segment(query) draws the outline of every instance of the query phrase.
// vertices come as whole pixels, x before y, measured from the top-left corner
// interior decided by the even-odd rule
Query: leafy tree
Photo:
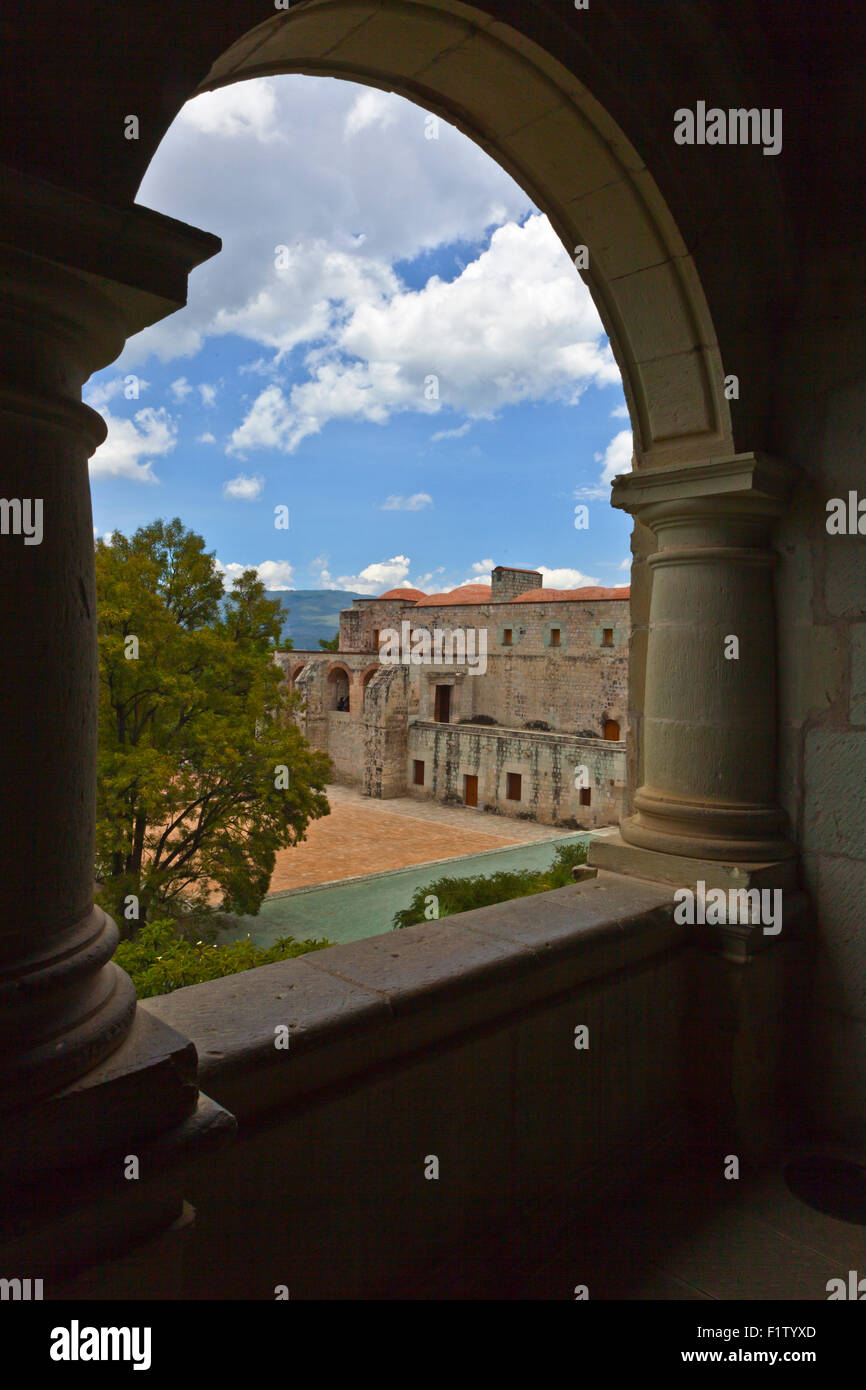
[[[269,599],[254,569],[243,572],[226,596],[214,554],[206,552],[204,541],[176,520],[141,527],[130,539],[115,531],[110,546],[99,540],[96,547],[99,648],[99,748],[97,818],[97,876],[101,883],[100,899],[124,931],[133,932],[156,904],[170,912],[193,908],[204,912],[220,898],[223,909],[243,914],[257,912],[272,875],[277,850],[303,839],[309,820],[329,814],[323,791],[330,765],[326,755],[312,750],[288,716],[291,703],[273,656],[282,625],[281,603]]]
[[[329,639],[319,639],[319,646],[321,650],[335,652],[339,650],[339,632]]]

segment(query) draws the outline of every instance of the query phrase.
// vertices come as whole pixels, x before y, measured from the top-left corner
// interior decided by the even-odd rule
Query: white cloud
[[[543,577],[543,587],[552,589],[567,590],[599,585],[599,580],[580,571],[572,568],[556,568],[552,569],[545,566],[537,566]]]
[[[84,402],[95,410],[99,410],[110,401],[122,393],[125,395],[128,383],[124,376],[119,376],[105,382],[86,386],[83,393]],[[135,381],[138,395],[150,388],[150,383],[136,376]],[[138,399],[134,394],[128,399]]]
[[[256,399],[242,424],[233,433],[226,453],[243,455],[244,450],[260,448],[290,451],[303,436],[296,437],[295,418],[280,386],[273,385],[266,388]]]
[[[251,137],[260,143],[267,144],[284,138],[280,129],[277,96],[273,79],[266,78],[255,81],[242,82],[197,96],[187,103],[178,117],[178,122],[199,132],[224,138],[239,137]]]
[[[329,588],[333,586],[333,580],[328,568],[329,560],[327,554],[322,554],[310,561],[310,570],[315,575],[317,584],[323,588]]]
[[[176,402],[181,403],[191,394],[194,388],[189,384],[185,377],[181,377],[170,384],[170,389]]]
[[[621,570],[630,570],[632,563],[632,558],[630,554],[619,564],[618,568]]]
[[[472,419],[493,418],[502,406],[526,401],[559,400],[573,405],[588,382],[605,385],[619,381],[618,371],[588,293],[544,216],[534,215],[522,226],[510,222],[493,233],[490,245],[450,283],[433,276],[421,290],[406,290],[387,267],[320,248],[294,249],[288,287],[281,290],[279,277],[250,304],[233,315],[218,314],[218,322],[284,350],[303,341],[313,342],[304,359],[308,377],[288,388],[273,383],[262,391],[232,436],[229,453],[261,448],[293,453],[306,436],[318,433],[331,419],[386,423],[396,412],[417,411],[433,414],[446,407],[463,412]],[[287,302],[310,287],[302,267],[312,274],[320,298],[289,312]]]
[[[603,468],[599,484],[610,484],[617,475],[630,472],[633,454],[633,439],[631,430],[623,430],[616,435],[608,445],[604,455],[596,454],[595,458],[597,462],[603,462]]]
[[[197,442],[205,444],[211,444],[216,442],[215,436],[211,432],[207,432],[197,437]]]
[[[232,582],[248,569],[255,569],[259,578],[269,590],[279,591],[291,589],[293,585],[294,569],[289,562],[268,560],[256,565],[246,565],[235,562],[223,565],[220,561],[215,562],[223,575],[224,586],[227,590],[231,588]]]
[[[319,323],[350,313],[368,292],[342,290],[349,271],[326,257],[335,252],[356,265],[362,280],[388,278],[393,264],[446,244],[478,245],[491,227],[525,217],[532,205],[524,191],[473,142],[443,121],[438,141],[424,141],[425,113],[412,102],[353,83],[297,74],[238,83],[189,102],[162,141],[137,194],[140,202],[184,221],[216,231],[223,238],[223,251],[193,272],[186,311],[157,322],[129,341],[121,360],[124,366],[154,354],[167,361],[194,354],[211,335],[237,330],[263,346],[283,348],[293,341],[312,341]],[[384,115],[390,108],[399,117],[391,123],[376,122],[376,138],[354,137],[346,155],[345,128],[350,112]],[[275,272],[274,246],[292,244],[292,270]]]
[[[217,387],[211,384],[205,383],[201,383],[198,387],[201,396],[202,404],[206,407],[211,407],[215,405],[217,393]]]
[[[331,585],[336,588],[353,590],[368,595],[375,596],[393,587],[412,587],[407,578],[410,566],[410,558],[400,555],[385,561],[372,563],[361,570],[359,574],[342,576],[335,581],[331,580]]]
[[[399,119],[402,102],[392,94],[373,88],[368,88],[358,95],[346,116],[344,129],[346,137],[350,138],[365,128],[375,125],[385,128],[394,124]]]
[[[614,409],[611,413],[612,418],[629,418],[629,412],[626,404],[621,404]]]
[[[618,433],[609,443],[604,453],[595,453],[594,458],[597,463],[603,463],[602,472],[597,484],[576,488],[572,495],[578,501],[609,500],[611,483],[617,475],[631,471],[633,452],[633,439],[631,430],[625,430]]]
[[[495,563],[494,559],[490,558],[478,562],[474,562],[471,566],[471,576],[463,583],[486,583],[490,582]]]
[[[407,497],[393,495],[388,497],[381,507],[382,510],[405,511],[418,511],[433,504],[433,498],[427,493],[416,493]]]
[[[261,475],[248,476],[240,473],[238,476],[226,482],[223,487],[223,496],[230,499],[249,500],[254,500],[260,496],[266,479]]]
[[[137,412],[132,419],[113,417],[108,410],[102,412],[108,427],[108,435],[105,441],[95,452],[90,462],[90,478],[125,477],[141,482],[154,483],[158,481],[152,470],[151,458],[169,453],[175,447],[177,440],[177,428],[172,418],[164,408],[145,407]]]
[[[474,421],[466,421],[463,425],[451,430],[438,431],[431,436],[431,442],[437,442],[443,440],[461,438],[465,436],[473,425]]]

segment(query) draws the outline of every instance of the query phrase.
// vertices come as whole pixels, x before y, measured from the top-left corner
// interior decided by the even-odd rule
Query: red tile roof
[[[411,587],[392,589],[379,596],[380,599],[386,599],[391,600],[398,599],[402,599],[408,602],[416,602],[427,599],[424,592]]]
[[[540,588],[527,591],[510,600],[511,603],[530,603],[566,601],[629,599],[630,593],[630,586],[610,588],[592,586],[571,590],[557,590]]]
[[[420,606],[448,606],[464,604],[468,605],[491,602],[491,586],[482,584],[469,584],[457,588],[451,591],[430,595],[425,598]]]

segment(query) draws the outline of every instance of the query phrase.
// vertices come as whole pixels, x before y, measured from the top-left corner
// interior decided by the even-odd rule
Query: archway
[[[420,5],[409,0],[360,5],[350,0],[321,0],[275,14],[237,40],[214,62],[195,95],[251,77],[291,73],[338,77],[397,92],[458,127],[514,177],[548,218],[589,286],[619,365],[633,425],[637,466],[652,466],[733,452],[732,428],[716,334],[694,262],[644,161],[609,115],[567,69],[543,49],[475,7],[445,0]],[[586,247],[588,264],[574,254],[577,247]]]
[[[349,713],[351,708],[350,689],[350,678],[348,670],[342,666],[331,667],[328,674],[329,696],[329,710]]]

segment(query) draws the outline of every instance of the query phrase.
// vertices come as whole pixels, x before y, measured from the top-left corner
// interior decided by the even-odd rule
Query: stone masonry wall
[[[511,816],[526,816],[545,824],[561,824],[588,829],[618,822],[625,785],[625,744],[562,735],[415,722],[409,728],[407,782],[410,795],[464,805],[464,775],[478,777],[478,807]],[[575,785],[575,769],[587,767],[591,805],[581,804],[580,792]],[[508,799],[508,773],[521,775],[520,801]],[[424,762],[424,786],[414,785],[414,761]]]
[[[420,605],[410,611],[413,626],[444,630],[473,627],[487,630],[486,673],[466,675],[459,692],[459,709],[452,708],[453,721],[485,714],[504,726],[520,728],[529,721],[546,722],[552,730],[602,738],[605,720],[616,720],[624,739],[628,717],[628,674],[629,606],[626,600],[461,605],[426,608]],[[420,717],[432,718],[432,690],[435,686],[435,667],[413,667],[421,684]],[[612,630],[613,646],[602,646],[604,629]],[[559,628],[560,646],[552,646],[551,633]],[[511,630],[511,645],[506,645],[506,631]]]

